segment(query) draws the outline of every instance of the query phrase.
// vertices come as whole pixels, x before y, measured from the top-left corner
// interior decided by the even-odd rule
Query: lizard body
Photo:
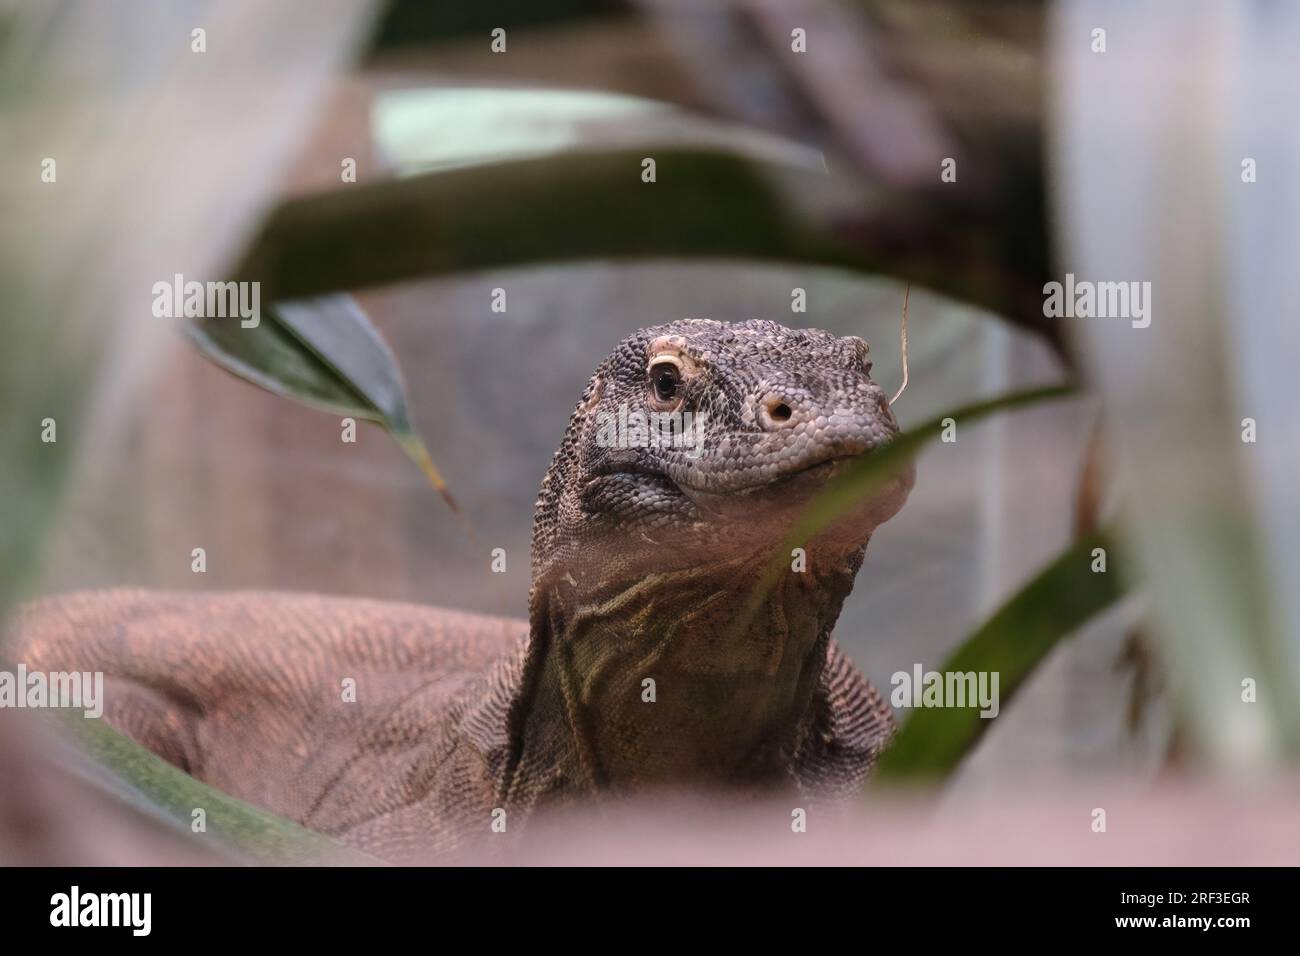
[[[39,600],[18,615],[16,657],[32,669],[105,671],[106,719],[165,759],[223,790],[385,858],[419,858],[468,848],[492,833],[493,811],[505,811],[510,833],[519,834],[535,808],[591,797],[685,786],[745,793],[783,788],[813,797],[838,797],[857,789],[894,728],[889,709],[829,636],[875,527],[898,511],[912,485],[912,469],[806,546],[806,569],[784,573],[752,615],[744,612],[760,574],[809,497],[848,461],[888,442],[898,431],[885,394],[871,379],[865,341],[770,323],[684,320],[638,332],[621,343],[590,379],[543,481],[533,521],[533,577],[527,622],[394,603],[279,593],[177,594],[140,591],[89,592]],[[696,415],[702,446],[609,427],[636,414]],[[339,692],[350,678],[355,701]]]

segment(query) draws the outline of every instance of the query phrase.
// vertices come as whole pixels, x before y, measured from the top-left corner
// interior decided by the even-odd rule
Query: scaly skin
[[[785,789],[809,799],[854,793],[894,729],[889,709],[829,637],[875,527],[899,510],[912,484],[910,467],[874,499],[806,545],[806,570],[785,572],[751,615],[753,585],[804,504],[847,460],[881,446],[898,432],[883,392],[870,378],[864,341],[770,323],[685,320],[638,332],[620,344],[590,380],[542,485],[535,513],[529,623],[401,604],[307,595],[246,593],[190,595],[137,591],[92,592],[41,600],[19,615],[16,658],[36,670],[104,670],[107,720],[146,746],[207,783],[375,854],[394,859],[428,859],[448,852],[509,845],[539,807],[676,786],[749,793]],[[703,448],[641,441],[637,447],[610,447],[621,408],[624,421],[635,412],[683,412],[702,417]],[[504,810],[508,837],[492,833],[493,810]],[[344,702],[340,687],[347,677],[356,681],[356,702]]]

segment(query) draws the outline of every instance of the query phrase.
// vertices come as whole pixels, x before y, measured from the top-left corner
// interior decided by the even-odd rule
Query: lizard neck
[[[655,786],[752,786],[755,782],[789,780],[791,756],[810,727],[815,696],[826,660],[830,632],[862,558],[861,550],[827,566],[784,575],[751,616],[743,614],[763,567],[762,554],[612,579],[605,562],[591,562],[537,582],[533,592],[529,651],[519,692],[519,766],[563,766],[564,787],[626,791]]]

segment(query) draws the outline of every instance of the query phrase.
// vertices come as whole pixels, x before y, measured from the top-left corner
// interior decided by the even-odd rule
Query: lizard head
[[[806,568],[793,568],[763,591],[754,586],[803,509],[836,472],[887,443],[899,432],[884,391],[871,379],[866,342],[815,330],[793,330],[769,321],[684,320],[640,331],[620,343],[589,381],[542,485],[534,518],[530,641],[509,710],[519,749],[510,766],[521,766],[566,738],[574,740],[575,765],[594,785],[785,779],[794,753],[808,753],[812,721],[827,720],[832,694],[822,683],[830,649],[830,632],[859,569],[871,532],[900,509],[914,480],[908,464],[869,499],[806,544]],[[657,681],[666,695],[653,707],[645,707],[647,687]],[[855,749],[837,743],[869,763],[875,742]]]
[[[794,519],[827,480],[853,460],[886,444],[899,432],[884,389],[871,379],[867,343],[858,337],[840,337],[815,329],[791,329],[769,321],[726,322],[690,319],[642,330],[622,341],[590,380],[542,491],[538,513],[543,554],[554,553],[545,537],[589,542],[611,534],[629,550],[667,545],[689,561],[700,551],[757,550],[778,544]],[[895,476],[879,493],[825,533],[819,543],[850,551],[863,547],[874,528],[900,510],[914,479],[910,466]]]

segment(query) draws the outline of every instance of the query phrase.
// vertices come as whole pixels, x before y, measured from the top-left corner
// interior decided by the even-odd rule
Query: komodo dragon
[[[755,321],[685,320],[637,332],[621,343],[589,381],[539,490],[533,528],[529,622],[410,605],[289,593],[182,594],[129,590],[80,593],[37,601],[18,615],[16,658],[30,669],[104,671],[107,721],[161,756],[215,787],[384,858],[426,858],[475,845],[505,809],[508,834],[520,832],[534,809],[599,793],[624,794],[657,786],[756,791],[784,788],[810,798],[844,796],[860,785],[894,728],[890,710],[829,636],[875,527],[899,511],[913,483],[912,466],[901,469],[884,490],[805,546],[806,571],[786,570],[755,614],[742,614],[756,582],[802,506],[844,463],[889,441],[899,431],[861,339]],[[704,439],[700,445],[609,426],[638,412],[691,412]],[[355,680],[356,702],[342,700],[344,679]]]

